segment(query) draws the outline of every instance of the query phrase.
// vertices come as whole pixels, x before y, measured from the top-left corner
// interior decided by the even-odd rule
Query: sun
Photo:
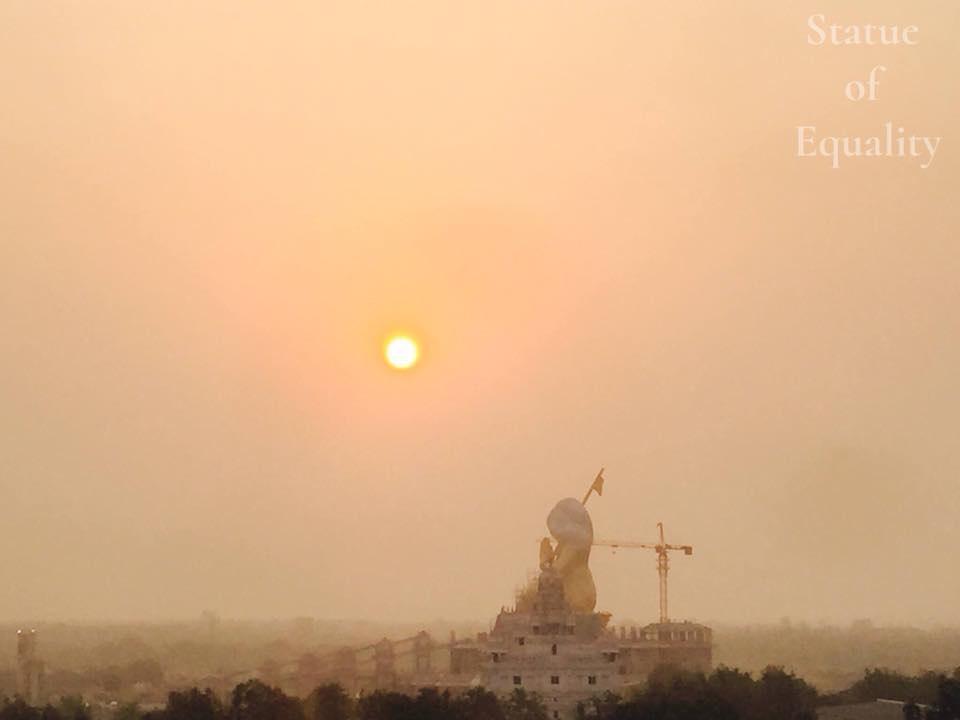
[[[404,370],[413,367],[417,362],[419,358],[419,348],[415,340],[405,335],[397,335],[389,338],[386,342],[384,348],[385,359],[390,366],[396,369]]]

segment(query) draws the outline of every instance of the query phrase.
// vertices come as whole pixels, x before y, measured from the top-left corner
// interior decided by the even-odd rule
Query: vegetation
[[[595,717],[601,720],[770,720],[815,720],[817,693],[810,685],[780,668],[768,667],[758,679],[736,669],[721,667],[709,675],[685,672],[663,666],[652,673],[644,690],[625,700],[609,694],[594,699],[590,706],[579,708],[580,717]]]
[[[960,720],[960,667],[949,675],[925,672],[913,677],[882,668],[868,669],[861,679],[844,692],[820,697],[809,683],[780,667],[768,667],[757,677],[735,668],[720,667],[708,675],[663,666],[652,673],[643,689],[623,697],[608,692],[578,706],[578,718],[605,720],[816,720],[818,705],[869,702],[880,698],[904,701],[903,720]],[[237,684],[224,703],[213,690],[193,688],[169,693],[165,707],[144,713],[133,703],[114,708],[109,716],[116,720],[548,720],[547,708],[537,694],[518,689],[505,700],[480,687],[457,693],[424,687],[415,696],[381,690],[352,699],[337,683],[317,686],[303,701],[256,679]],[[0,720],[94,720],[90,708],[79,697],[66,697],[56,705],[32,707],[19,698],[0,700]]]
[[[907,674],[922,674],[926,668],[953,668],[958,662],[957,649],[960,645],[960,628],[936,628],[924,629],[913,627],[876,626],[865,620],[843,626],[810,625],[785,619],[778,624],[762,625],[714,626],[714,663],[735,667],[758,674],[768,665],[784,665],[823,692],[834,693],[848,688],[863,677],[864,668],[895,668]]]
[[[49,704],[42,708],[31,707],[22,698],[16,698],[12,700],[4,699],[0,705],[0,720],[92,720],[87,707],[79,697],[67,697],[55,706]]]
[[[823,697],[822,703],[829,705],[871,701],[878,698],[923,704],[934,704],[938,697],[940,683],[944,676],[938,672],[926,671],[912,676],[887,668],[868,668],[863,677],[846,690]]]
[[[300,618],[258,622],[221,620],[211,612],[194,621],[163,624],[39,624],[41,657],[49,662],[43,686],[51,696],[82,695],[93,705],[116,702],[154,707],[163,703],[169,691],[192,686],[212,688],[224,701],[238,681],[255,671],[262,681],[304,698],[321,680],[322,659],[342,647],[362,647],[385,637],[406,637],[424,629],[436,638],[446,638],[453,629],[459,637],[471,637],[487,625],[441,623],[403,625],[361,622],[349,623]],[[824,693],[839,693],[863,678],[864,668],[893,668],[912,676],[931,668],[951,668],[958,663],[960,628],[877,627],[865,620],[841,626],[809,625],[785,619],[776,625],[714,626],[714,663],[748,671],[758,678],[768,664],[785,666]],[[16,693],[15,643],[0,643],[0,697]],[[15,635],[16,626],[0,624],[0,637]]]

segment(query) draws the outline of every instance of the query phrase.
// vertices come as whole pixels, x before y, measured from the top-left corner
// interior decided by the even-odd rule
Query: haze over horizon
[[[534,567],[547,513],[560,497],[580,497],[603,465],[606,491],[587,505],[598,537],[650,541],[663,520],[669,541],[694,545],[694,556],[673,558],[669,585],[673,617],[736,623],[872,619],[878,623],[957,624],[960,487],[960,306],[958,65],[960,5],[856,1],[832,11],[841,22],[915,23],[921,43],[911,48],[811,48],[803,42],[813,3],[673,6],[620,2],[465,4],[423,0],[405,6],[302,2],[286,13],[267,3],[4,3],[0,8],[0,324],[0,479],[4,511],[0,620],[189,619],[210,608],[227,617],[367,618],[390,621],[492,619]],[[793,157],[795,125],[813,121],[825,131],[876,131],[887,118],[944,140],[929,169],[887,161],[849,163],[839,169]],[[601,610],[643,622],[657,618],[657,576],[652,552],[595,548],[591,559]],[[842,98],[843,83],[880,62],[890,67],[878,106],[852,105]],[[422,362],[402,374],[383,364],[382,340],[399,328],[421,341]]]

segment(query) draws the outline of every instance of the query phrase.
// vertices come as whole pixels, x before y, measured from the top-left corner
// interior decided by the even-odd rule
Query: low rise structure
[[[17,635],[17,663],[16,668],[17,694],[30,705],[38,705],[42,698],[42,688],[44,672],[44,662],[38,657],[37,646],[37,631],[32,629],[28,631],[18,630]]]
[[[706,671],[711,667],[712,631],[706,626],[687,622],[657,623],[638,628],[609,628],[609,614],[594,612],[576,612],[565,599],[562,582],[554,569],[547,568],[541,572],[532,588],[519,596],[515,607],[501,610],[490,633],[481,633],[475,640],[463,641],[451,647],[451,675],[460,679],[459,685],[483,686],[505,697],[517,689],[537,693],[543,700],[551,718],[573,719],[578,705],[607,692],[622,694],[633,686],[642,685],[653,668],[666,664],[689,670]]]

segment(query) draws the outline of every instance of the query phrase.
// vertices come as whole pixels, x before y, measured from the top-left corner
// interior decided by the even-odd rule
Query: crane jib
[[[689,545],[670,545],[665,542],[663,524],[657,523],[660,539],[659,543],[645,543],[630,541],[595,539],[592,545],[610,547],[614,549],[627,548],[647,549],[655,551],[658,557],[657,569],[659,577],[659,589],[660,623],[669,623],[669,618],[667,608],[667,578],[669,566],[668,552],[673,551],[681,551],[688,556],[693,554],[693,547]]]

